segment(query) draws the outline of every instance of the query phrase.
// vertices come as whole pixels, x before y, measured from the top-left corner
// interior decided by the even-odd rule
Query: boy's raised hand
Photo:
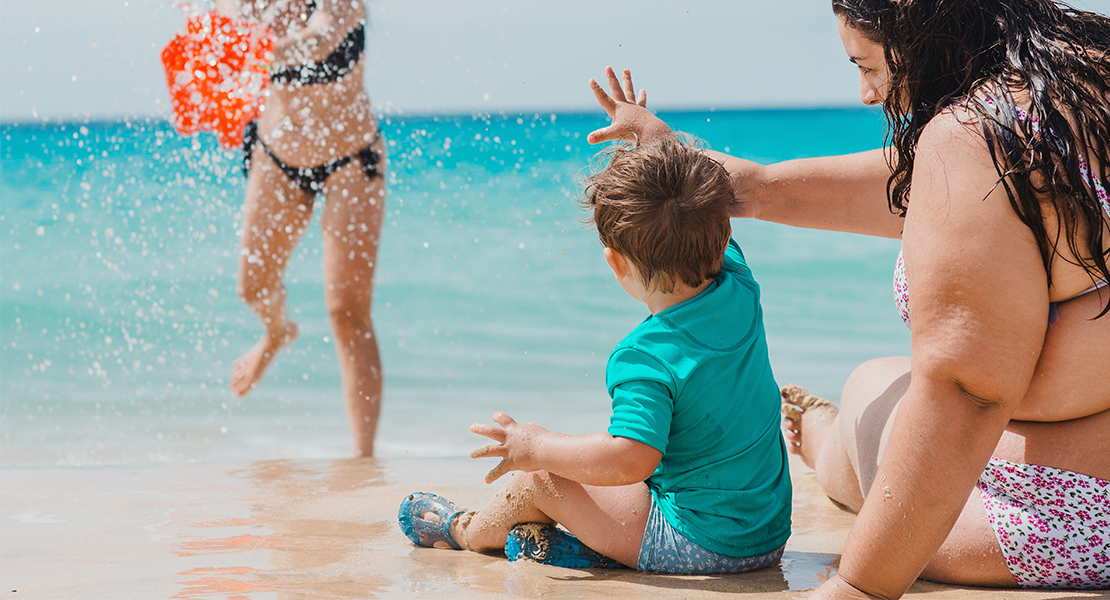
[[[498,425],[473,424],[470,429],[474,433],[490,438],[499,443],[483,446],[470,452],[471,458],[502,457],[501,462],[486,475],[485,482],[491,483],[507,473],[514,470],[529,471],[535,470],[533,463],[534,452],[538,437],[548,432],[543,428],[531,423],[519,424],[508,415],[497,411],[492,418]]]
[[[612,67],[606,67],[605,71],[610,90],[608,95],[595,79],[590,79],[590,85],[600,105],[613,120],[609,126],[591,132],[586,139],[591,144],[612,140],[633,137],[643,140],[672,133],[669,127],[646,108],[647,97],[646,90],[642,89],[637,98],[629,70],[623,70],[623,81],[618,79]]]

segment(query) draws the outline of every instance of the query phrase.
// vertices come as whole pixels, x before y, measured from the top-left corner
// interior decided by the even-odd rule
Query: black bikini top
[[[321,61],[312,62],[299,66],[288,66],[275,68],[270,74],[271,81],[284,84],[295,83],[302,85],[311,85],[329,83],[337,81],[351,71],[358,63],[365,49],[365,24],[361,23],[354,28],[350,32],[331,54]]]

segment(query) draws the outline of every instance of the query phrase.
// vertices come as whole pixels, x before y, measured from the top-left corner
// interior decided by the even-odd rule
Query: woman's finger
[[[640,106],[646,108],[647,100],[647,94],[646,89],[640,89],[639,99],[638,97],[637,104]]]

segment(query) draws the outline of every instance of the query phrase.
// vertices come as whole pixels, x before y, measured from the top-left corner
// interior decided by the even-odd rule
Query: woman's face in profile
[[[858,66],[860,77],[860,99],[866,105],[876,105],[884,102],[890,92],[890,74],[882,45],[871,40],[858,29],[848,24],[844,17],[838,17],[838,28],[843,45],[850,61]]]

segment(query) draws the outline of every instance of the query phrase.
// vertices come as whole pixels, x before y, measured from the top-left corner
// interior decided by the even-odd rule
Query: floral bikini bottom
[[[1021,587],[1081,588],[1110,588],[1110,482],[1099,478],[1045,466],[1022,464],[991,458],[978,483],[986,511],[1010,570]]]

